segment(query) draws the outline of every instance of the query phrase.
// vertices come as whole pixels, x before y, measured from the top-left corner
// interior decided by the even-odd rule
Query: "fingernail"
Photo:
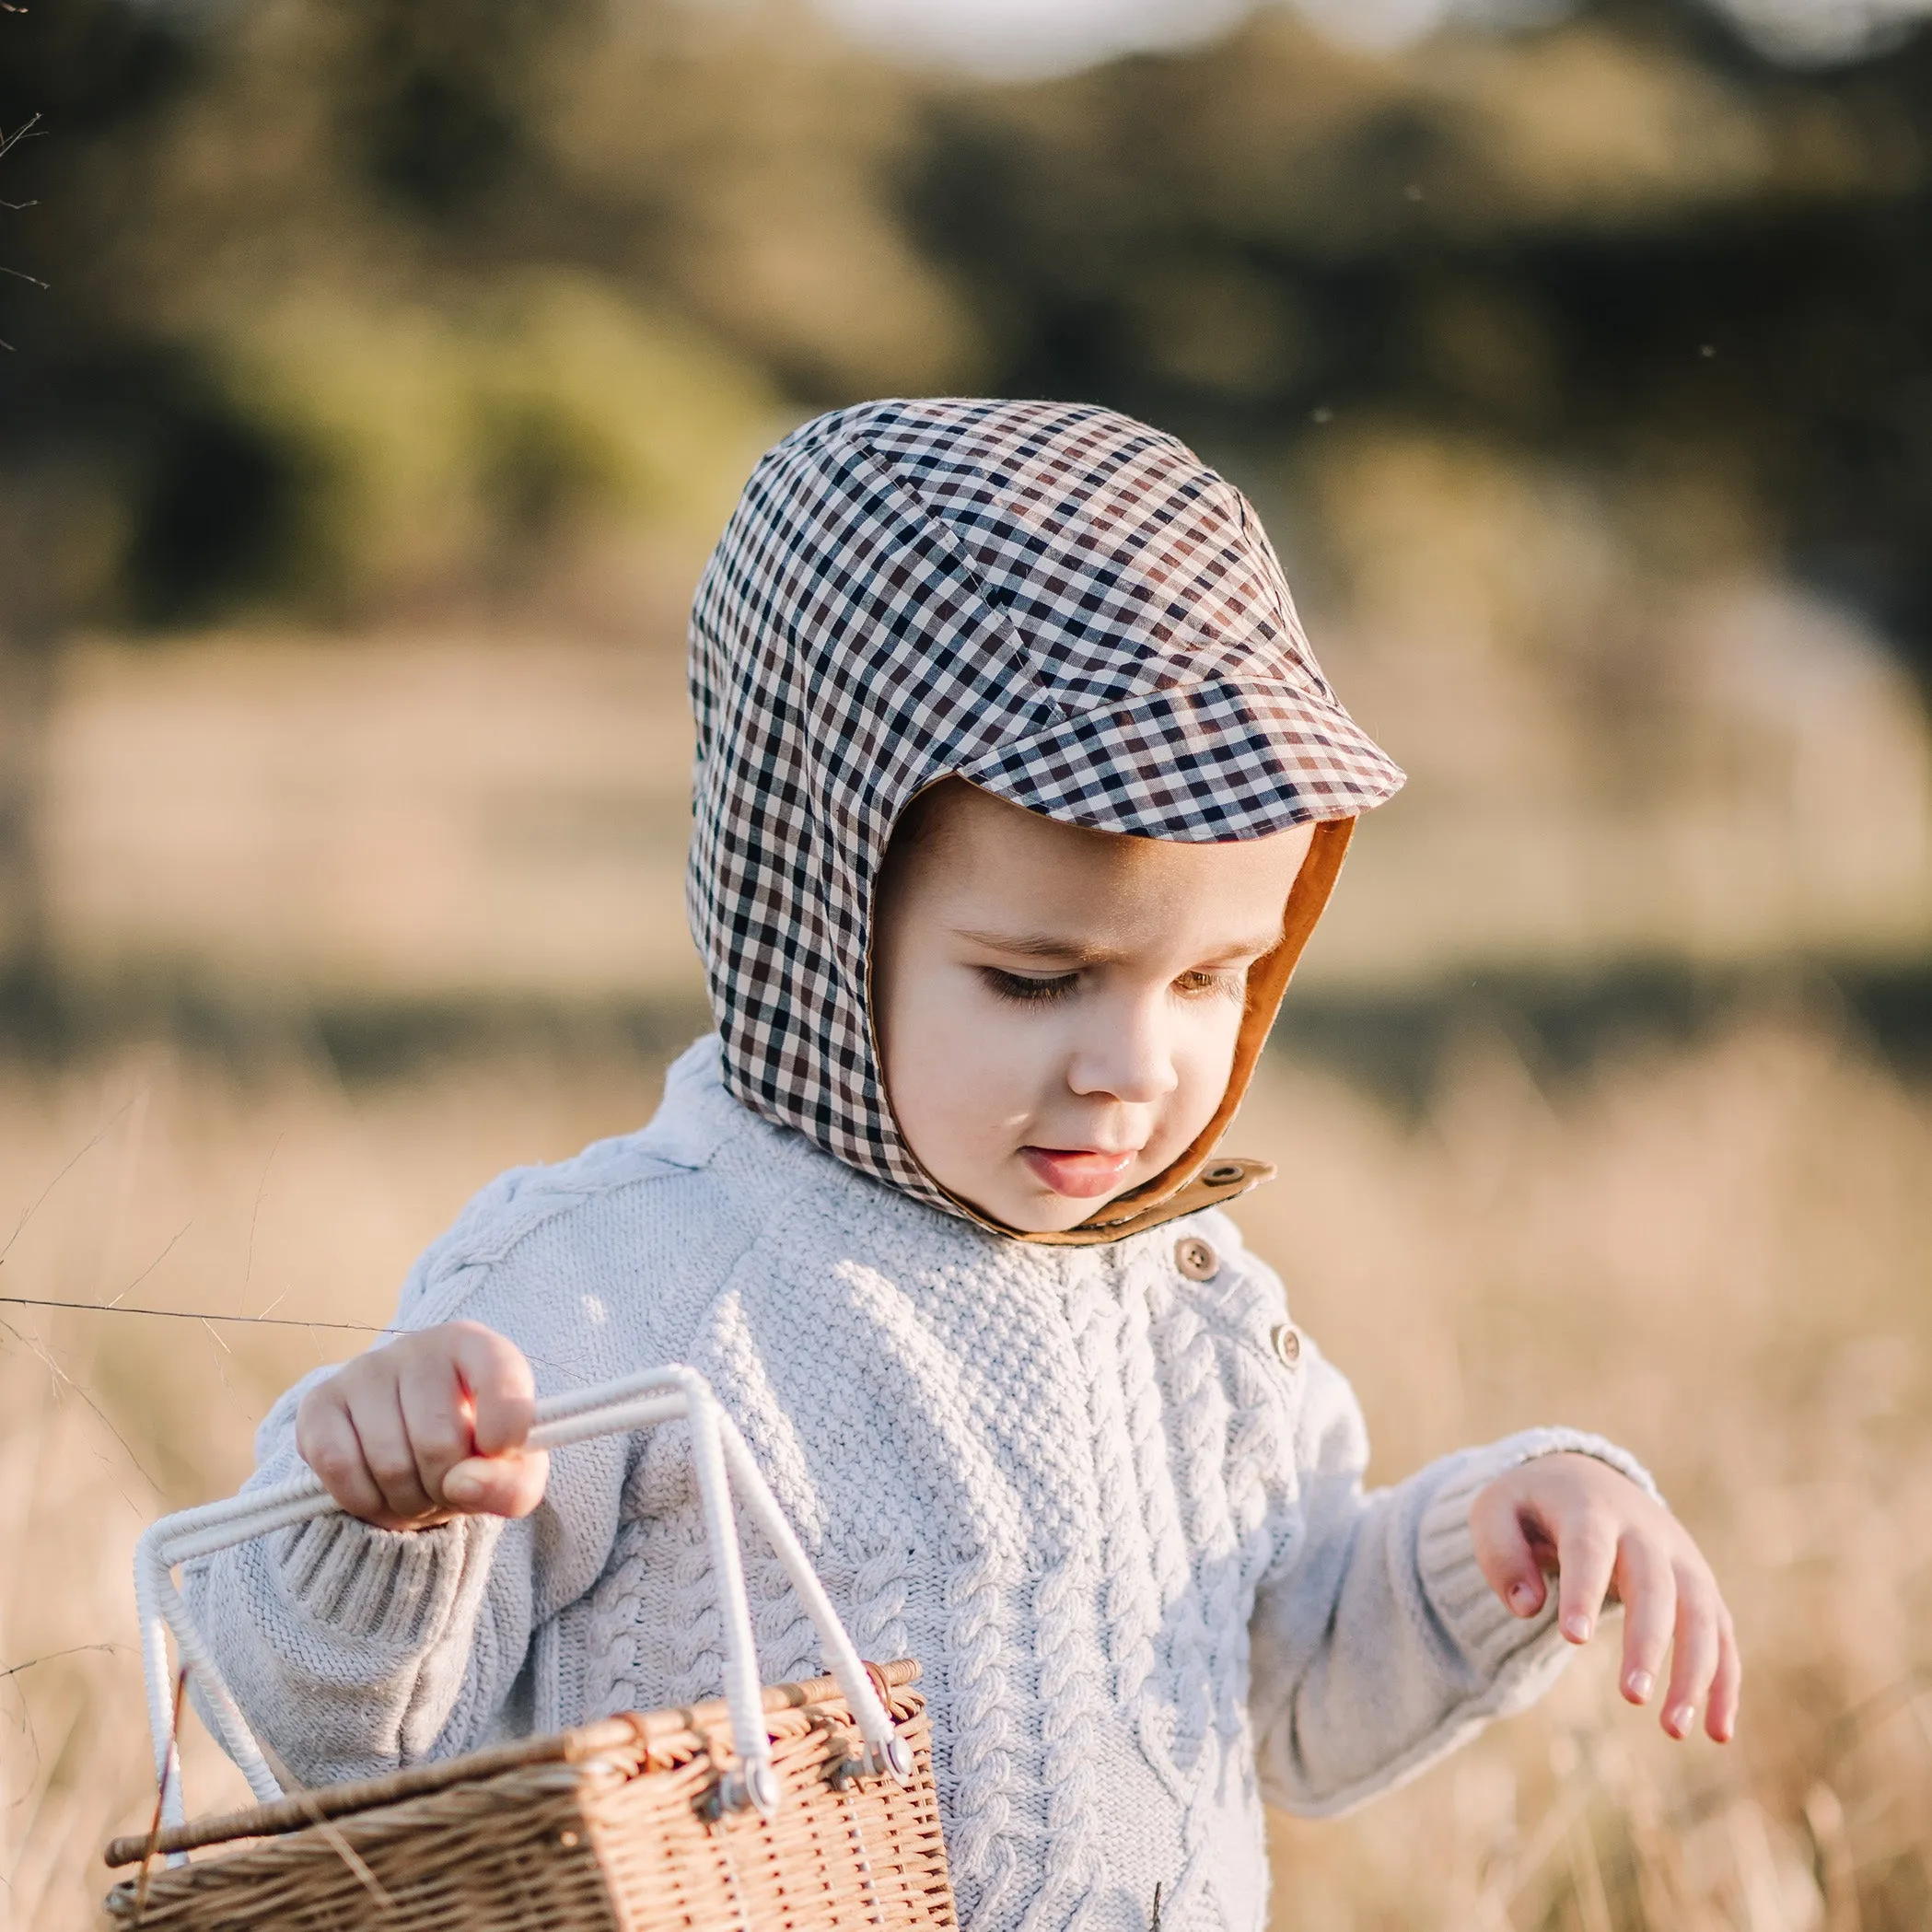
[[[1584,1643],[1589,1639],[1592,1630],[1592,1621],[1589,1614],[1581,1612],[1573,1613],[1563,1620],[1563,1630],[1565,1636],[1575,1643]]]
[[[461,1505],[477,1501],[483,1493],[483,1484],[478,1473],[459,1464],[444,1479],[445,1496],[448,1501]]]
[[[1511,1608],[1518,1615],[1524,1616],[1531,1614],[1537,1606],[1537,1596],[1535,1590],[1527,1582],[1518,1582],[1509,1589],[1508,1600]]]
[[[1668,1728],[1680,1739],[1687,1736],[1694,1724],[1695,1709],[1692,1704],[1681,1704],[1672,1710],[1668,1720]]]
[[[1649,1671],[1639,1669],[1631,1671],[1625,1679],[1625,1689],[1631,1699],[1639,1704],[1647,1702],[1654,1688],[1654,1679]]]

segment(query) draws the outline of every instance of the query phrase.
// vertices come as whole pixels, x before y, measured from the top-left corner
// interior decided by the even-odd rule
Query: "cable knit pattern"
[[[1364,1493],[1367,1438],[1349,1389],[1310,1343],[1286,1367],[1269,1336],[1288,1316],[1279,1283],[1216,1212],[1093,1249],[1019,1244],[871,1181],[726,1095],[710,1041],[680,1060],[653,1123],[554,1169],[519,1170],[489,1187],[419,1263],[402,1296],[404,1324],[477,1319],[524,1347],[545,1394],[674,1358],[703,1369],[741,1429],[865,1655],[920,1658],[935,1727],[935,1769],[965,1932],[1146,1932],[1156,1883],[1172,1932],[1260,1932],[1266,1920],[1263,1798],[1310,1813],[1340,1810],[1415,1772],[1490,1717],[1534,1696],[1563,1661],[1550,1617],[1512,1619],[1477,1573],[1466,1516],[1481,1484],[1528,1456],[1581,1448],[1648,1482],[1619,1449],[1568,1431],[1536,1431],[1437,1462],[1391,1490]],[[267,1742],[307,1781],[370,1775],[524,1729],[716,1694],[722,1635],[682,1423],[556,1452],[545,1505],[525,1523],[471,1520],[403,1536],[334,1519],[192,1565],[186,1584],[211,1646]],[[746,1533],[747,1577],[766,1680],[816,1671],[813,1634],[762,1535]],[[275,1405],[259,1435],[257,1484],[291,1472],[296,1390]],[[1182,1276],[1174,1246],[1185,1235],[1210,1242],[1219,1263],[1205,1282]]]

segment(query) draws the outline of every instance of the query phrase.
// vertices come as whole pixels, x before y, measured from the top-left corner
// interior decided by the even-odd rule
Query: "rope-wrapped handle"
[[[689,1422],[701,1503],[724,1622],[724,1685],[737,1760],[719,1794],[727,1807],[773,1813],[778,1802],[732,1501],[734,1490],[775,1549],[818,1633],[824,1661],[848,1701],[866,1743],[862,1774],[886,1774],[909,1784],[914,1763],[857,1652],[736,1426],[698,1371],[674,1364],[538,1402],[527,1447],[546,1450],[681,1418]],[[181,1664],[200,1682],[216,1734],[262,1803],[282,1798],[281,1787],[196,1628],[174,1578],[176,1566],[259,1536],[339,1510],[317,1477],[307,1472],[285,1484],[161,1519],[142,1536],[135,1554],[135,1584],[149,1713],[166,1825],[182,1822],[181,1778],[174,1735],[174,1697],[167,1639],[171,1630]]]

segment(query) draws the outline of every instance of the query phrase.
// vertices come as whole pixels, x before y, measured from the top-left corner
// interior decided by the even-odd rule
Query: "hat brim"
[[[1325,690],[1284,682],[1215,681],[1163,688],[1115,707],[1083,712],[961,766],[957,774],[1012,803],[1056,821],[1115,833],[1187,843],[1219,843],[1259,837],[1310,822],[1353,818],[1384,802],[1401,787],[1404,775]]]

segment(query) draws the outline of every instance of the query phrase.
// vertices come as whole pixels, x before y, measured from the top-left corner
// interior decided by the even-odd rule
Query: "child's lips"
[[[1018,1150],[1031,1171],[1048,1187],[1061,1195],[1075,1198],[1090,1198],[1109,1193],[1136,1157],[1137,1149],[1113,1151],[1088,1148],[1053,1148],[1027,1146]]]

